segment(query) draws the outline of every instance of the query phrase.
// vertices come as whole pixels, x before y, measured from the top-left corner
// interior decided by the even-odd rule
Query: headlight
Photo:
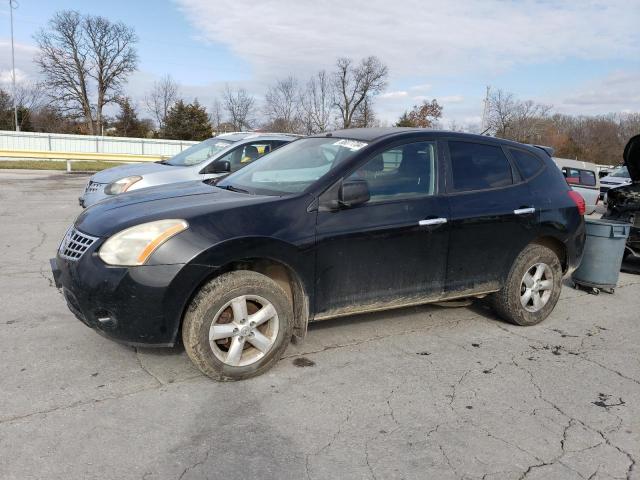
[[[125,177],[109,184],[107,186],[104,191],[106,195],[115,195],[126,192],[132,185],[141,180],[142,180],[142,176],[128,176],[130,177]]]
[[[129,266],[142,265],[159,246],[175,235],[187,229],[189,224],[184,220],[176,219],[167,219],[141,224],[121,231],[108,239],[99,250],[99,257],[108,265]]]

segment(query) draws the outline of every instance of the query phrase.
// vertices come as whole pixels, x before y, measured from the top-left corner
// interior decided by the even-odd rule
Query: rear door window
[[[569,185],[596,187],[596,176],[595,172],[588,170],[579,169],[575,168],[563,167],[562,172],[566,180]]]
[[[501,147],[497,146],[470,142],[448,141],[451,166],[452,188],[457,192],[489,189],[507,186],[513,184],[513,178],[511,166]]]
[[[544,163],[540,158],[533,154],[516,149],[509,149],[512,155],[518,169],[524,179],[529,179],[536,175],[544,167]]]
[[[580,179],[581,185],[588,186],[596,186],[596,176],[595,172],[586,170],[581,170],[580,173]]]
[[[220,160],[225,161],[229,161],[231,166],[231,172],[234,172],[247,165],[262,156],[270,152],[272,148],[271,144],[268,142],[255,142],[257,143],[246,144],[239,147],[230,152]]]

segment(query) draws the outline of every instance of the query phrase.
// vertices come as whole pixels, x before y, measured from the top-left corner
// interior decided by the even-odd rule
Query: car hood
[[[110,183],[125,177],[136,175],[142,176],[158,172],[166,172],[172,169],[179,169],[183,168],[155,162],[150,162],[146,163],[140,163],[124,165],[104,170],[99,172],[92,176],[91,180],[98,183]]]
[[[600,181],[600,183],[606,185],[623,185],[629,183],[629,179],[625,177],[617,177],[609,175],[605,177],[603,177]]]
[[[105,237],[130,226],[161,219],[176,218],[184,219],[225,209],[272,200],[276,197],[261,196],[235,192],[215,187],[203,181],[190,181],[142,189],[138,191],[128,192],[100,202],[83,211],[76,220],[75,225],[82,232],[99,237]]]
[[[640,182],[640,135],[636,135],[629,140],[623,152],[624,164],[627,166],[632,182]]]

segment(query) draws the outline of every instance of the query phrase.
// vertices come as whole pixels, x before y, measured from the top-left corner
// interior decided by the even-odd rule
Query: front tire
[[[186,352],[195,365],[206,375],[218,381],[240,380],[261,374],[271,368],[281,358],[291,338],[293,321],[292,305],[285,291],[275,282],[268,277],[256,272],[238,270],[221,275],[203,286],[189,305],[183,322],[182,337]]]
[[[544,246],[536,244],[530,244],[519,255],[512,266],[503,289],[491,295],[489,301],[493,309],[501,318],[515,324],[523,326],[529,326],[537,324],[546,319],[553,310],[560,296],[562,281],[562,268],[558,256],[550,249]]]

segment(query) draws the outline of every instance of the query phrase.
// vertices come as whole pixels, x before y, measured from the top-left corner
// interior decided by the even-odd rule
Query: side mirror
[[[340,206],[349,208],[363,204],[370,200],[370,194],[367,181],[360,179],[347,179],[341,185],[338,194],[338,201]]]
[[[231,169],[230,161],[224,160],[218,160],[211,163],[206,169],[206,173],[230,173]]]

